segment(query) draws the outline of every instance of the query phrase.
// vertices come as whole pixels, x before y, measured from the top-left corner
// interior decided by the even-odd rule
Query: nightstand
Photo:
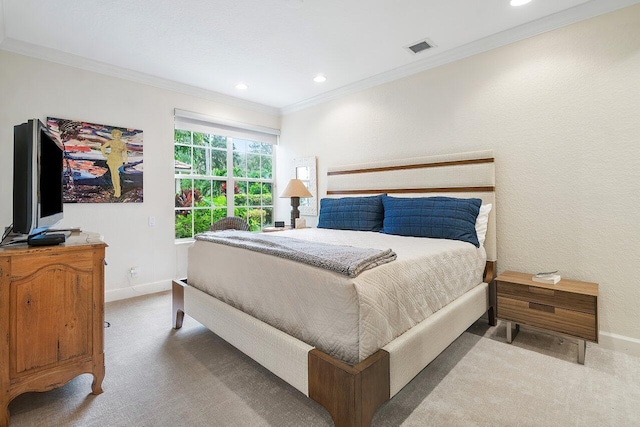
[[[496,278],[497,288],[497,317],[507,322],[507,342],[511,343],[515,335],[512,334],[512,323],[516,323],[516,335],[520,324],[543,329],[547,331],[569,336],[578,339],[578,363],[584,364],[586,341],[597,342],[599,333],[597,312],[598,284],[594,283],[563,279],[555,285],[539,283],[532,280],[532,274],[507,271]]]

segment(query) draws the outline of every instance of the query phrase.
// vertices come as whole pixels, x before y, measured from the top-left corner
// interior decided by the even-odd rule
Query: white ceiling
[[[4,36],[0,48],[17,51],[28,51],[34,56],[48,50],[47,59],[61,57],[92,60],[106,70],[123,69],[285,110],[360,86],[370,81],[399,77],[421,69],[529,36],[542,31],[637,2],[632,0],[534,0],[525,6],[513,7],[505,0],[1,0],[4,11]],[[438,47],[417,55],[410,54],[403,48],[426,37],[433,41]],[[319,73],[325,74],[328,80],[322,84],[315,83],[312,78]],[[245,82],[250,88],[243,92],[234,88],[238,82]]]

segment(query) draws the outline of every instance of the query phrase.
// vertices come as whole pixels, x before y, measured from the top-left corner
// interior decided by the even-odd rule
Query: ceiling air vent
[[[425,51],[434,47],[436,46],[430,41],[431,40],[425,39],[420,41],[409,46],[406,46],[406,50],[407,49],[414,54],[417,54]]]

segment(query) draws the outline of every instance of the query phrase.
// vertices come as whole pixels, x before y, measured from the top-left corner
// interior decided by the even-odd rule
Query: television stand
[[[18,395],[31,391],[43,392],[62,386],[78,375],[86,373],[92,374],[94,378],[91,390],[94,395],[102,393],[101,385],[105,374],[103,345],[104,317],[104,262],[106,245],[97,233],[83,233],[69,237],[64,245],[44,247],[29,247],[23,243],[0,248],[0,423],[2,427],[9,426],[8,404]]]

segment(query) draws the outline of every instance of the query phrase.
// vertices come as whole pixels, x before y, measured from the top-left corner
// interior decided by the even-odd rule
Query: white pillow
[[[476,221],[475,227],[477,235],[478,240],[481,246],[483,246],[485,241],[488,226],[488,222],[489,214],[492,208],[492,204],[481,205]]]

